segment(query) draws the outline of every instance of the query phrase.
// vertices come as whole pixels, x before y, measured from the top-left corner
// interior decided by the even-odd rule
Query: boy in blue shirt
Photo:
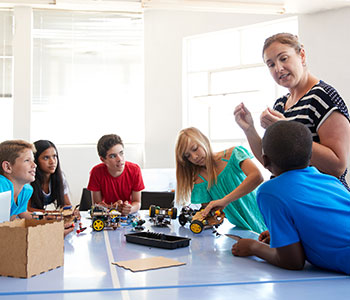
[[[27,211],[27,205],[33,191],[32,187],[29,183],[35,180],[36,165],[34,162],[34,155],[33,157],[34,146],[31,144],[22,140],[10,140],[0,143],[0,192],[11,191],[11,205],[10,220],[14,220],[16,217],[28,219],[32,218],[31,214]]]
[[[332,176],[321,173],[315,168],[309,166],[312,149],[312,139],[310,131],[301,123],[293,121],[280,121],[268,127],[262,141],[264,166],[273,173],[276,177],[261,185],[257,193],[257,202],[269,231],[261,234],[258,241],[251,239],[240,239],[232,248],[232,253],[237,256],[248,256],[255,255],[277,266],[288,269],[303,269],[306,260],[316,266],[327,269],[350,274],[350,194],[337,178]],[[270,246],[265,242],[270,241]]]

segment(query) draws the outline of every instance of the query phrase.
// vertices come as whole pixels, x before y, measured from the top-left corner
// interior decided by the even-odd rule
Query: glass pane
[[[189,72],[214,69],[235,66],[240,63],[239,56],[240,47],[239,40],[239,35],[237,32],[227,31],[222,31],[214,34],[209,34],[198,37],[192,38],[188,40],[188,58],[187,63]]]
[[[267,68],[262,62],[261,51],[265,38],[281,30],[297,33],[297,18],[292,18],[280,21],[260,24],[242,29],[234,29],[223,32],[218,32],[187,39],[188,52],[186,58],[187,71],[188,99],[188,124],[198,127],[209,136],[215,147],[219,146],[248,145],[244,134],[240,127],[235,122],[233,114],[234,109],[239,103],[243,102],[252,114],[258,133],[263,136],[264,130],[260,125],[260,115],[268,106],[272,107],[278,97],[289,91],[276,85]],[[227,60],[226,65],[221,60],[224,56]],[[201,73],[190,73],[195,70],[201,70]],[[223,48],[229,49],[225,55]],[[215,46],[210,43],[216,41]],[[208,95],[206,92],[208,81]]]
[[[263,64],[261,67],[245,68],[222,72],[216,72],[211,74],[211,94],[234,93],[238,93],[259,90],[265,88],[266,78],[270,77],[269,73],[266,67]]]
[[[143,67],[143,19],[133,16],[107,13],[50,12],[44,11],[34,11],[34,65],[32,119],[32,140],[48,138],[53,140],[58,144],[72,144],[95,143],[101,135],[109,133],[116,133],[122,136],[126,143],[143,142],[144,138],[143,126],[144,122]],[[50,126],[41,126],[46,123]]]
[[[204,72],[200,72],[202,73],[193,73],[188,75],[188,93],[189,97],[207,95],[209,91],[208,90],[208,73]]]
[[[13,55],[12,49],[13,51],[12,42],[13,36],[12,32],[13,22],[13,11],[0,11],[0,109],[1,113],[0,124],[1,131],[0,132],[0,141],[14,138],[13,137]]]
[[[291,18],[283,21],[264,24],[260,26],[253,27],[247,28],[242,30],[242,64],[246,64],[263,63],[262,51],[265,39],[274,34],[281,32],[289,32],[294,34],[298,34],[298,25],[297,18]]]
[[[188,109],[188,113],[191,117],[188,123],[188,127],[193,126],[193,127],[197,127],[199,129],[205,134],[209,136],[209,114],[208,103],[201,98],[196,98],[189,102]]]

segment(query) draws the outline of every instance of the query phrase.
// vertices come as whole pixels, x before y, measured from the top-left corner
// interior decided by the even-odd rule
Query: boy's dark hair
[[[1,143],[0,144],[0,174],[3,175],[4,171],[2,167],[2,163],[7,160],[12,166],[15,162],[15,161],[20,155],[24,150],[29,149],[35,152],[35,148],[34,148],[33,144],[27,142],[23,140],[8,140]]]
[[[278,121],[267,128],[262,141],[262,146],[264,154],[278,167],[283,171],[286,171],[308,167],[311,156],[312,150],[312,136],[310,131],[306,126],[299,122],[293,121]]]
[[[101,157],[106,158],[108,150],[114,146],[119,144],[123,146],[124,148],[124,145],[122,140],[119,135],[113,134],[109,134],[101,137],[98,142],[97,147],[98,155]]]
[[[43,152],[49,148],[53,147],[55,149],[57,156],[57,165],[56,169],[54,173],[50,175],[51,189],[51,196],[54,201],[56,208],[62,208],[64,205],[64,190],[62,172],[60,166],[60,162],[57,149],[54,143],[48,140],[39,140],[33,143],[36,149],[36,152],[34,156],[35,162],[37,166],[35,178],[35,181],[31,183],[33,190],[33,194],[31,198],[31,207],[38,209],[44,209],[44,195],[42,189],[42,184],[44,180],[44,175],[41,169],[38,161],[39,157]]]

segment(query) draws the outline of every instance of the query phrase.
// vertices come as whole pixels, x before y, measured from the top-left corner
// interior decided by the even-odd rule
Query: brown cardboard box
[[[49,220],[26,220],[22,219],[9,222],[0,223],[0,275],[27,278],[58,267],[63,266],[64,258],[64,226],[63,221]]]

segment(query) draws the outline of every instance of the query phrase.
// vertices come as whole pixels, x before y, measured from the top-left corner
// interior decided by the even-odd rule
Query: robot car
[[[158,206],[152,205],[149,207],[149,211],[150,221],[154,223],[154,225],[159,226],[166,226],[170,224],[171,223],[171,219],[176,219],[177,217],[177,210],[175,207],[171,208],[161,208]]]
[[[102,231],[106,226],[115,230],[116,229],[120,226],[120,220],[121,213],[115,208],[108,208],[101,206],[93,206],[90,211],[90,215],[92,219],[92,227],[94,231]]]
[[[193,209],[187,206],[183,207],[179,216],[179,223],[183,226],[188,222],[190,222],[190,229],[193,233],[197,234],[201,233],[205,229],[214,227],[216,228],[222,224],[224,220],[225,214],[223,211],[219,210],[215,211],[211,211],[205,218],[202,216],[202,209],[198,210]]]

